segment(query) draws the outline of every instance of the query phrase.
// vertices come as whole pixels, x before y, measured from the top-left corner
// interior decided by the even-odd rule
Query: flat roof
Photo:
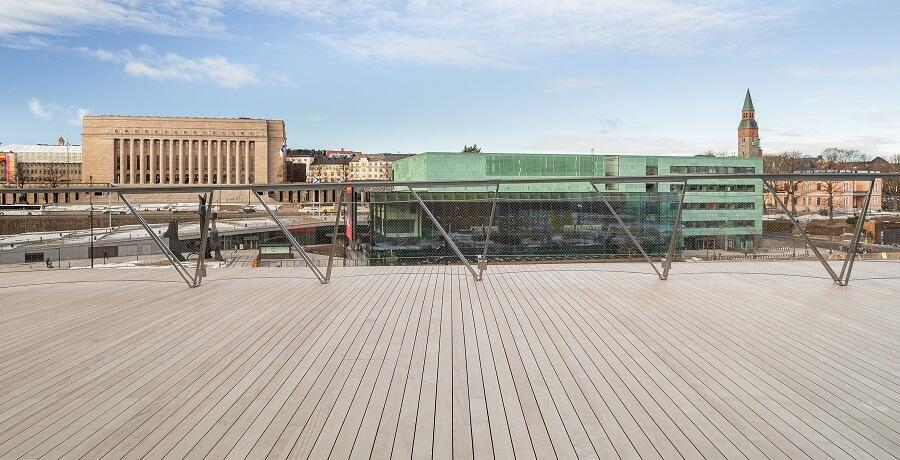
[[[166,120],[170,119],[175,120],[183,119],[188,120],[218,120],[241,121],[274,121],[283,122],[283,120],[277,119],[243,117],[198,117],[182,116],[148,115],[127,115],[105,114],[99,114],[95,115],[86,115],[82,118],[88,119],[99,118],[113,118],[117,119],[126,118],[140,118]]]
[[[189,290],[170,267],[5,273],[0,293],[0,369],[0,457],[184,457],[429,458],[433,456],[503,458],[757,458],[896,457],[900,424],[900,321],[895,300],[900,298],[900,262],[857,262],[850,287],[838,287],[825,277],[817,262],[678,263],[665,283],[639,264],[491,266],[483,282],[473,282],[459,266],[336,268],[330,284],[320,285],[306,268],[215,268],[199,288]]]
[[[16,162],[21,163],[82,163],[82,147],[79,145],[54,145],[32,144],[9,144],[7,145],[0,145],[0,153],[14,153],[16,157]]]

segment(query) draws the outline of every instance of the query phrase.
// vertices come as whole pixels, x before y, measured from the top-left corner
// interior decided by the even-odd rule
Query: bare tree
[[[26,184],[32,183],[32,178],[30,173],[28,169],[24,169],[20,167],[17,167],[13,176],[13,182],[16,184],[18,188],[24,188]]]
[[[778,173],[791,174],[809,170],[812,163],[811,158],[806,158],[798,151],[790,151],[763,157],[764,173]],[[783,194],[787,203],[791,209],[791,214],[796,216],[796,206],[800,196],[802,196],[802,181],[796,180],[777,181],[774,185],[776,193]]]
[[[897,201],[900,199],[900,179],[890,178],[892,179],[884,179],[882,184],[883,204],[890,204],[890,208],[892,211],[896,211],[900,210],[900,202]],[[896,154],[890,157],[891,168],[891,172],[900,172],[900,154]]]
[[[53,188],[57,188],[63,180],[66,173],[64,165],[59,163],[48,163],[46,173],[46,182]]]
[[[384,180],[389,181],[393,181],[393,171],[392,162],[385,159],[382,169]]]
[[[841,170],[845,163],[859,161],[863,161],[865,157],[858,149],[845,149],[832,147],[824,149],[821,155],[820,165],[821,169],[828,171],[837,171]],[[829,221],[833,221],[835,201],[838,199],[840,181],[824,181],[824,190],[827,196],[827,202]]]

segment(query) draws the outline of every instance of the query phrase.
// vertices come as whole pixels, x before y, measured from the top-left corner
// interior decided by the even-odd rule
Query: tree
[[[799,151],[790,151],[763,157],[764,173],[774,173],[793,174],[808,170],[812,159],[803,157]],[[773,184],[777,193],[783,193],[788,206],[790,206],[792,215],[796,215],[796,206],[798,199],[802,194],[801,181],[797,180],[789,180],[785,181],[779,181]]]
[[[381,171],[385,181],[393,181],[393,173],[392,162],[386,158],[383,162],[382,169]]]
[[[900,210],[900,202],[897,201],[900,199],[900,179],[892,179],[884,179],[882,184],[883,204],[889,205],[889,209],[895,211]],[[900,172],[900,154],[896,154],[890,157],[891,168],[891,172]],[[884,207],[888,210],[888,206]]]
[[[482,149],[475,144],[471,145],[472,146],[464,145],[462,152],[463,153],[482,153]]]
[[[858,149],[847,149],[831,147],[824,150],[821,155],[820,168],[826,171],[838,171],[842,169],[843,164],[850,162],[863,161],[865,157]],[[827,196],[828,215],[830,223],[833,221],[835,203],[839,191],[840,181],[826,181],[824,184],[824,190]]]
[[[32,182],[32,179],[28,169],[24,169],[20,167],[17,167],[13,176],[13,181],[17,186],[19,188],[24,188],[25,185]]]
[[[47,182],[52,188],[57,188],[63,180],[65,176],[65,168],[63,164],[57,163],[48,163],[46,176]]]

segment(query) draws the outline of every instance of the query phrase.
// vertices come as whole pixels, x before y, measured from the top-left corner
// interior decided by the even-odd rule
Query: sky
[[[620,154],[698,154],[709,150],[735,152],[744,91],[751,88],[764,149],[765,154],[793,150],[813,155],[830,146],[859,149],[870,156],[900,154],[900,2],[893,0],[854,1],[840,0],[442,0],[0,0],[0,141],[4,143],[53,143],[60,135],[80,144],[81,116],[91,114],[274,118],[285,120],[289,148],[342,148],[371,152],[457,151],[474,142],[489,152],[560,152]]]

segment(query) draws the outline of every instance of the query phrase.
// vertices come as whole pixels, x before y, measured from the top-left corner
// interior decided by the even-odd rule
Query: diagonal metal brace
[[[682,186],[682,190],[680,195],[672,230],[672,234],[667,252],[666,259],[663,265],[662,279],[666,280],[670,271],[675,252],[676,244],[680,229],[682,210],[687,187],[687,181],[685,181]]]
[[[317,278],[322,284],[326,284],[327,280],[302,247],[271,209],[257,192],[256,190],[251,189],[251,193],[255,196],[266,211],[283,233],[290,243],[298,252]]]
[[[423,210],[441,234],[453,251],[470,272],[476,281],[480,281],[481,277],[466,259],[457,246],[443,228],[418,194],[410,185],[408,188]]]
[[[639,241],[634,236],[619,216],[594,183],[589,182],[593,189],[597,192],[599,197],[622,228],[629,238],[639,251],[644,258],[651,266],[661,280],[665,279],[661,273],[645,251]]]
[[[206,260],[205,258],[209,232],[209,223],[212,210],[212,204],[215,192],[211,190],[205,197],[205,201],[201,201],[200,237],[198,252],[198,259],[194,276],[194,287],[199,286],[206,274]]]
[[[869,189],[865,199],[863,208],[858,219],[851,246],[849,249],[850,253],[845,260],[841,272],[840,277],[844,286],[845,286],[849,283],[850,275],[857,253],[857,249],[860,237],[868,211],[871,197],[875,186],[875,180],[873,179],[870,183]]]
[[[338,198],[336,206],[336,213],[333,230],[332,239],[332,243],[325,276],[325,283],[329,282],[331,278],[332,268],[336,250],[338,230],[340,222],[342,204],[345,191],[343,189],[338,192]]]
[[[772,185],[767,180],[762,182],[772,195],[779,206],[788,217],[821,263],[825,268],[835,283],[839,285],[843,285],[842,281],[822,255],[811,239],[788,209],[784,202],[781,199]]]
[[[191,288],[196,287],[196,280],[192,277],[187,269],[175,256],[170,249],[161,239],[134,206],[130,203],[122,192],[117,192],[118,196],[129,209],[136,218],[140,224],[150,236],[158,247],[163,253],[186,283]]]
[[[478,278],[479,280],[483,278],[483,274],[487,266],[487,261],[488,249],[490,241],[491,232],[495,215],[499,193],[500,185],[497,183],[488,222],[484,230],[485,238],[484,246],[480,264],[479,265],[479,274]]]

